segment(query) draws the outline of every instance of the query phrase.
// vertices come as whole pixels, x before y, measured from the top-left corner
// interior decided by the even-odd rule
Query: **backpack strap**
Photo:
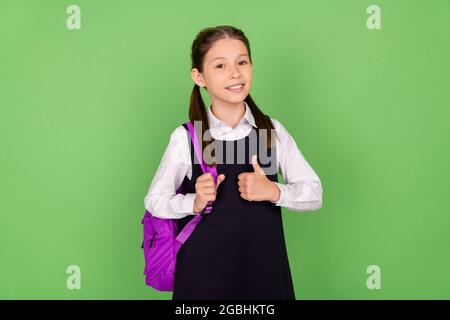
[[[193,144],[195,154],[197,158],[204,173],[209,172],[213,177],[215,183],[217,183],[217,170],[215,166],[208,166],[204,161],[202,154],[202,149],[199,142],[194,126],[191,122],[185,122],[188,129],[190,138]],[[201,220],[203,217],[203,215],[211,213],[212,209],[212,205],[213,201],[209,201],[206,207],[202,211],[199,215],[195,215],[185,226],[180,232],[176,238],[180,242],[181,246],[187,239]]]
[[[194,150],[198,160],[199,160],[203,173],[210,172],[214,179],[214,182],[217,182],[217,171],[215,166],[207,166],[205,162],[202,155],[202,149],[199,142],[201,140],[198,140],[196,132],[192,122],[187,122],[186,124],[188,128],[190,137],[193,142]]]

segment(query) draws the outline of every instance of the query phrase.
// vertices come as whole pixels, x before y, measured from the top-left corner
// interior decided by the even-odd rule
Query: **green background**
[[[253,60],[253,85],[251,94],[261,109],[286,127],[323,183],[323,208],[315,212],[294,212],[283,209],[286,240],[297,299],[450,299],[450,202],[449,198],[450,75],[450,2],[446,0],[308,1],[92,1],[0,1],[0,299],[171,299],[171,293],[160,293],[144,285],[140,219],[145,211],[143,201],[173,129],[186,121],[192,84],[190,76],[190,46],[195,36],[203,27],[227,24],[242,28],[250,40]],[[66,289],[66,268],[73,264],[81,267],[81,290]],[[66,29],[67,7],[73,3],[81,7],[81,30]],[[380,5],[382,30],[369,30],[366,26],[368,5]],[[366,285],[368,265],[381,267],[381,290],[369,290]]]

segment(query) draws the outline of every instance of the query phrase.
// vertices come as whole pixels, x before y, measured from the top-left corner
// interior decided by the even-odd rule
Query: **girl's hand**
[[[193,213],[198,213],[202,211],[207,205],[209,201],[214,201],[216,198],[217,189],[222,181],[225,179],[225,174],[220,174],[217,178],[217,185],[214,184],[213,176],[209,173],[205,173],[197,178],[195,186],[196,194],[193,209]]]
[[[243,199],[250,201],[262,201],[266,200],[275,202],[279,200],[280,194],[281,191],[275,183],[267,178],[263,170],[259,165],[256,160],[256,154],[252,158],[252,164],[255,172],[252,173],[248,172],[242,173],[238,175],[238,183],[240,195]]]

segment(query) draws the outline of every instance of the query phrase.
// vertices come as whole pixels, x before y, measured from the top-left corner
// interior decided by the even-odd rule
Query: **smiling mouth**
[[[242,84],[233,85],[233,86],[226,87],[227,90],[233,92],[241,92],[245,84],[242,83]]]

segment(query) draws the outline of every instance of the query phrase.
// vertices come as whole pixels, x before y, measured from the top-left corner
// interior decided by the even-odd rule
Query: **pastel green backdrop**
[[[145,211],[143,201],[173,129],[187,120],[188,102],[193,83],[190,77],[190,45],[199,29],[228,23],[243,29],[252,44],[254,81],[251,93],[262,110],[283,123],[323,182],[323,209],[304,213],[283,210],[286,239],[297,299],[413,299],[450,298],[449,136],[450,2],[445,0],[425,1],[349,1],[212,1],[33,1],[0,1],[0,71],[0,299],[170,299],[171,293],[160,293],[144,285],[140,219]],[[66,8],[73,3],[81,7],[81,30],[68,30]],[[373,3],[381,8],[381,30],[368,30],[366,8]],[[67,266],[78,265],[81,269],[81,290],[66,289]],[[366,284],[370,264],[381,267],[381,289],[369,290]]]

